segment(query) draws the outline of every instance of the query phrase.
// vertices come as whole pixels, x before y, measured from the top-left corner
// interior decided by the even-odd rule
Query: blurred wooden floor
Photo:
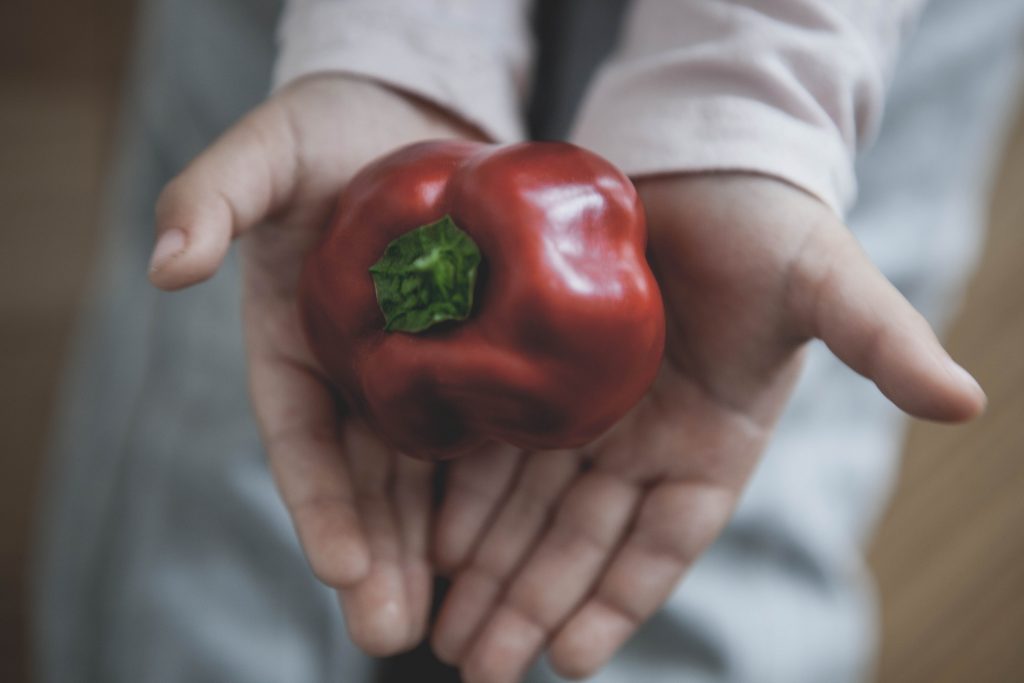
[[[0,683],[27,682],[27,554],[38,475],[51,410],[73,322],[94,253],[96,219],[107,151],[114,131],[117,91],[134,0],[0,0],[0,353],[0,630]]]
[[[26,559],[30,517],[48,419],[72,321],[90,263],[103,167],[113,124],[118,77],[131,0],[5,0],[0,5],[0,273],[0,425],[4,453],[0,468],[0,682],[26,681]],[[1024,118],[1007,153],[992,217],[992,232],[985,257],[949,343],[954,355],[977,375],[990,394],[990,407],[985,417],[970,426],[953,429],[919,424],[911,429],[903,477],[895,503],[881,530],[871,555],[884,599],[884,647],[880,673],[881,683],[1009,683],[1024,680]]]
[[[1024,119],[1021,115],[1006,151],[992,205],[989,239],[978,271],[969,289],[960,314],[947,339],[948,349],[976,376],[988,393],[989,405],[984,417],[966,426],[946,427],[916,422],[908,437],[902,480],[892,506],[880,530],[871,555],[884,601],[884,645],[880,678],[886,683],[1016,683],[1024,681]]]

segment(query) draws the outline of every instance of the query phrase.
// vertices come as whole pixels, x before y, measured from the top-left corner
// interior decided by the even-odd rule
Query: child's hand
[[[424,138],[470,137],[473,133],[428,107],[372,83],[332,75],[301,81],[277,94],[226,133],[166,187],[157,206],[158,241],[150,278],[165,290],[186,287],[210,277],[217,270],[233,237],[241,237],[245,296],[244,306],[251,393],[271,468],[315,574],[338,591],[353,640],[370,654],[387,655],[412,646],[422,639],[428,611],[432,574],[427,561],[427,540],[431,514],[431,466],[392,453],[355,420],[340,418],[333,395],[319,374],[301,332],[296,309],[296,286],[304,255],[317,240],[341,187],[367,162],[399,146]]]
[[[967,420],[981,412],[986,398],[976,383],[949,358],[922,317],[871,264],[847,230],[823,204],[791,186],[764,177],[724,174],[684,176],[643,181],[639,186],[650,218],[650,253],[665,299],[669,327],[665,364],[649,395],[610,433],[583,451],[525,454],[506,449],[453,463],[438,524],[436,550],[438,563],[456,574],[432,637],[440,657],[461,667],[466,683],[512,683],[545,647],[556,670],[569,677],[591,675],[667,598],[682,575],[722,529],[789,396],[800,369],[803,343],[820,337],[839,358],[870,379],[898,406],[916,416],[945,421]]]

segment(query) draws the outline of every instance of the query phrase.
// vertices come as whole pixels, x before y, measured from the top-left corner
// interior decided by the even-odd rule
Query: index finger
[[[366,576],[370,567],[370,553],[357,510],[346,456],[342,444],[338,413],[333,396],[313,369],[299,362],[271,352],[256,353],[250,356],[250,387],[253,405],[261,430],[270,468],[313,572],[324,583],[335,588],[350,587]]]

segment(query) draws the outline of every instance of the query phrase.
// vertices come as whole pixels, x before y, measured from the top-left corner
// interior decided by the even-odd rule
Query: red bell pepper
[[[660,292],[645,259],[646,228],[642,206],[630,181],[608,162],[590,152],[566,143],[527,143],[501,147],[468,142],[442,141],[413,144],[374,162],[356,176],[341,195],[323,242],[309,256],[301,278],[300,310],[310,347],[351,410],[363,416],[382,438],[408,455],[435,459],[451,457],[493,438],[530,449],[573,448],[595,439],[619,419],[643,396],[658,370],[663,349],[665,324]]]

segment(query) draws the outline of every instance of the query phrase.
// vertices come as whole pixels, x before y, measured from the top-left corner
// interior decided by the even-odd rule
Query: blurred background
[[[49,424],[74,322],[88,290],[106,170],[117,125],[118,98],[132,29],[132,0],[4,0],[0,5],[0,369],[0,677],[0,682],[28,681],[27,588],[31,579],[27,562]],[[990,234],[983,260],[947,341],[954,356],[978,377],[990,396],[987,415],[969,426],[951,428],[917,423],[909,430],[903,473],[893,505],[870,552],[883,600],[883,645],[879,679],[884,683],[1007,682],[1024,680],[1024,117],[1020,117],[1005,152],[991,204]]]

